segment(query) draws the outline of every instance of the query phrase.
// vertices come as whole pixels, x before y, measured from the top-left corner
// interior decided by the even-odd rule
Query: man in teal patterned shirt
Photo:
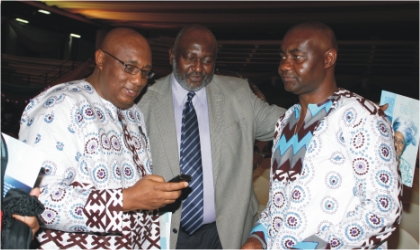
[[[372,102],[352,92],[338,87],[335,80],[334,73],[338,48],[334,33],[328,25],[318,22],[304,22],[293,27],[286,33],[281,46],[281,61],[278,70],[286,90],[299,96],[299,103],[291,107],[277,122],[274,137],[269,199],[267,207],[262,213],[243,249],[259,249],[263,248],[276,249],[294,248],[298,249],[373,248],[387,248],[386,241],[399,223],[402,210],[401,201],[401,181],[398,172],[392,130],[382,110]]]

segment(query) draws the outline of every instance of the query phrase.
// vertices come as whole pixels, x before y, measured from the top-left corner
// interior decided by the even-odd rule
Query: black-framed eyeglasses
[[[150,70],[144,70],[137,67],[131,64],[126,63],[109,53],[109,52],[102,50],[105,53],[119,62],[124,65],[124,71],[130,74],[135,75],[140,72],[141,72],[141,77],[146,79],[150,79],[156,74]]]

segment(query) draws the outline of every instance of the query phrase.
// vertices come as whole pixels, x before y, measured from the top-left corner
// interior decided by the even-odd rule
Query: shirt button
[[[179,231],[175,228],[173,228],[173,233],[177,233]]]

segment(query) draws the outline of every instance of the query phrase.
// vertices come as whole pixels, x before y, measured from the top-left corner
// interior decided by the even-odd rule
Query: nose
[[[203,71],[204,70],[202,61],[199,59],[197,59],[197,61],[196,59],[192,65],[192,69],[194,72],[198,72],[199,73]]]
[[[141,87],[142,87],[146,86],[148,79],[142,77],[141,72],[141,71],[135,75],[132,75],[131,79],[130,77],[130,82],[135,85]]]
[[[288,70],[289,70],[292,65],[289,59],[287,57],[281,60],[278,68],[278,72],[280,75]]]

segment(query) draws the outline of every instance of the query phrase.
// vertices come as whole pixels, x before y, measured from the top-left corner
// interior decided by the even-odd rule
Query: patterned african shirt
[[[101,98],[92,85],[83,80],[56,85],[32,99],[25,109],[21,121],[19,139],[46,152],[47,156],[42,166],[45,172],[40,184],[41,192],[39,199],[45,206],[45,211],[40,216],[42,230],[38,237],[41,248],[80,248],[87,249],[98,248],[117,249],[126,248],[131,249],[136,248],[140,249],[159,248],[159,223],[157,211],[140,211],[122,212],[122,189],[133,185],[145,174],[151,173],[152,164],[143,115],[136,105],[126,110],[120,110],[108,101]],[[123,133],[123,123],[127,129]]]
[[[269,200],[266,208],[262,213],[252,233],[263,237],[269,249],[284,249],[293,247],[302,249],[329,248],[335,249],[346,248],[387,248],[386,240],[395,229],[399,222],[402,210],[401,197],[401,181],[399,176],[391,126],[377,105],[345,89],[340,89],[322,103],[309,105],[301,129],[295,134],[295,128],[300,117],[301,105],[297,104],[291,107],[279,120],[275,129],[270,180]]]

